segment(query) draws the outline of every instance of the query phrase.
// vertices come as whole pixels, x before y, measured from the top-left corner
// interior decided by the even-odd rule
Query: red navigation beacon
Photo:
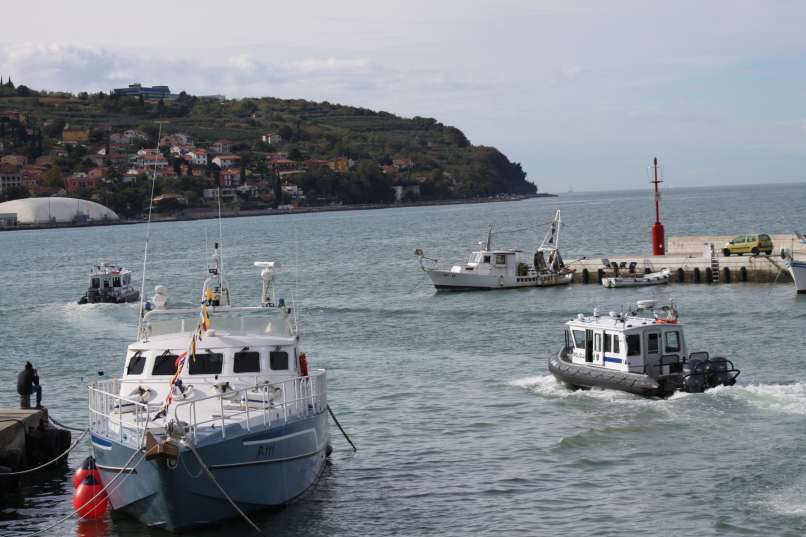
[[[655,156],[652,167],[653,171],[653,180],[651,181],[654,185],[655,197],[656,221],[652,228],[652,252],[654,256],[661,256],[665,254],[665,247],[664,228],[660,221],[660,199],[659,184],[663,181],[659,178],[658,169],[658,160]]]

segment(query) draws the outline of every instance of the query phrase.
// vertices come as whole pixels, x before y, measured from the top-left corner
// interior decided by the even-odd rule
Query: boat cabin
[[[682,370],[682,365],[688,354],[682,325],[677,323],[676,318],[651,317],[641,316],[635,312],[625,313],[610,312],[608,316],[601,316],[595,310],[592,316],[579,315],[573,320],[566,323],[565,342],[572,363],[582,365],[597,366],[618,371],[643,374],[655,377],[678,373]]]
[[[90,282],[89,289],[99,290],[103,289],[126,288],[131,285],[131,272],[120,267],[116,267],[108,265],[101,265],[93,268],[90,274]]]
[[[276,383],[301,376],[301,369],[293,320],[282,310],[269,316],[266,308],[215,308],[214,323],[196,347],[195,359],[189,356],[179,378],[181,387],[193,386],[198,395],[214,395],[226,382],[233,391],[266,381]],[[169,318],[159,320],[150,319],[146,326],[146,336],[129,346],[121,380],[121,395],[130,394],[142,385],[154,391],[153,399],[160,400],[166,396],[172,379],[177,370],[177,358],[188,350],[188,341],[198,319],[198,309],[184,311],[180,310],[154,311],[148,315],[163,315]]]

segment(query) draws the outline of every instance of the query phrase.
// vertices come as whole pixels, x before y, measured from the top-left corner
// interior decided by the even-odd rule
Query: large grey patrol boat
[[[217,250],[202,292],[200,308],[166,309],[165,289],[160,287],[152,308],[143,315],[136,342],[128,346],[122,378],[97,382],[89,387],[89,415],[92,449],[113,509],[130,514],[146,525],[177,531],[221,521],[264,508],[285,505],[311,487],[323,471],[329,447],[325,370],[308,370],[305,355],[298,351],[298,337],[293,312],[281,299],[276,299],[273,285],[274,263],[254,263],[261,268],[262,286],[259,305],[251,307],[232,307]]]

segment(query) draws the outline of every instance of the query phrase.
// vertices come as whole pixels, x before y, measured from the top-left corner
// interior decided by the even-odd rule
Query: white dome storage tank
[[[26,198],[0,203],[0,214],[17,213],[17,223],[25,224],[70,223],[76,221],[91,221],[118,220],[118,215],[110,209],[96,202],[81,199],[58,197],[43,197],[39,198]]]

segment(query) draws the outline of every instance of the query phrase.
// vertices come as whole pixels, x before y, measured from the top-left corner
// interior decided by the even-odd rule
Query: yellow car
[[[724,245],[722,252],[724,256],[729,256],[733,254],[741,255],[747,253],[757,255],[762,252],[770,255],[773,250],[773,244],[771,238],[766,234],[758,234],[756,235],[746,235],[738,236]]]

